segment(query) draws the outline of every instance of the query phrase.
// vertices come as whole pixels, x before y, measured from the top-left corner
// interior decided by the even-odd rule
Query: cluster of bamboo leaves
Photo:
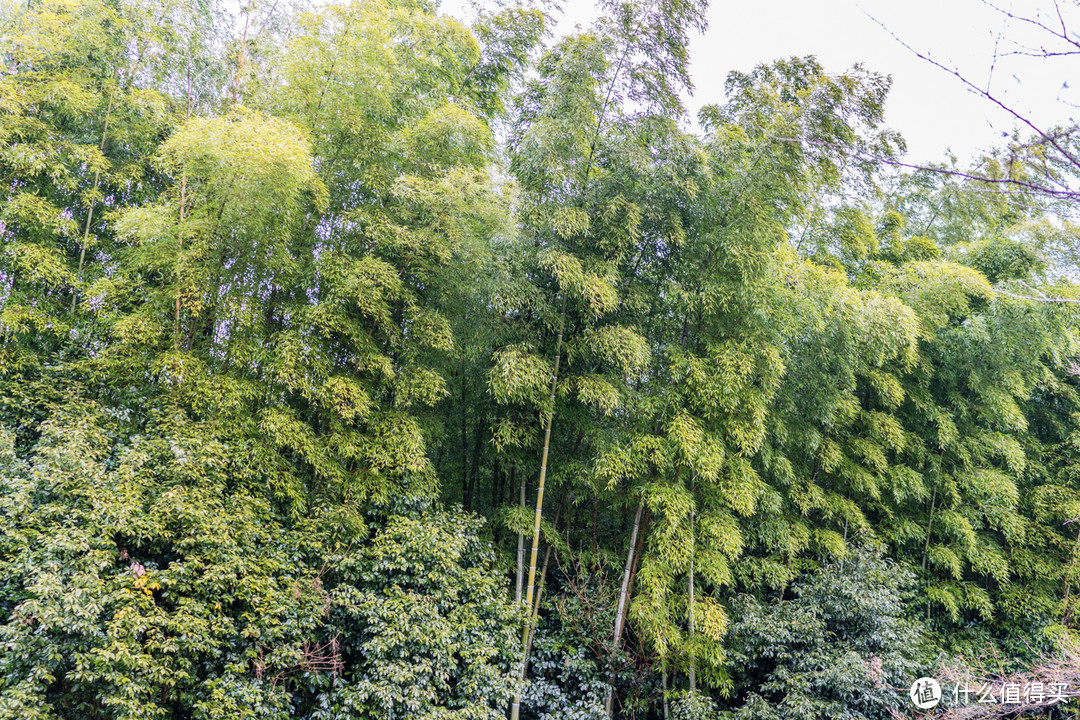
[[[921,172],[889,178],[879,162],[904,150],[902,139],[882,124],[889,79],[859,66],[833,75],[812,58],[792,58],[729,76],[725,94],[690,123],[681,100],[690,89],[688,37],[706,27],[703,0],[605,0],[595,25],[552,39],[552,8],[511,2],[477,10],[470,26],[423,0],[367,0],[311,6],[248,2],[234,19],[227,4],[156,0],[4,0],[0,12],[0,718],[287,718],[710,717],[721,705],[740,717],[884,717],[917,662],[909,652],[872,665],[905,631],[953,652],[1033,634],[1046,643],[1069,634],[1076,602],[1078,535],[1076,315],[1071,296],[1077,231],[1050,202]],[[823,658],[872,686],[845,705],[834,678],[800,684],[766,657]]]

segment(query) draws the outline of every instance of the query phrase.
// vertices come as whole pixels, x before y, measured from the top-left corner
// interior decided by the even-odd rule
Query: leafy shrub
[[[138,435],[125,437],[91,405],[61,411],[40,428],[40,438],[27,454],[16,453],[12,434],[0,427],[0,718],[43,719],[193,718],[203,720],[388,717],[475,719],[501,717],[513,682],[510,667],[518,654],[504,582],[494,572],[492,551],[477,539],[478,519],[449,512],[389,516],[347,529],[314,508],[302,520],[280,516],[259,491],[242,456],[197,424],[178,418],[158,419]]]
[[[567,642],[568,638],[551,633],[542,634],[538,632],[533,648],[530,665],[529,680],[522,698],[522,715],[529,720],[602,720],[606,717],[604,710],[607,688],[607,677],[602,666],[587,648]]]
[[[792,586],[793,598],[766,602],[747,596],[736,602],[730,642],[736,691],[734,717],[743,720],[803,720],[815,718],[885,719],[906,701],[900,688],[907,688],[927,664],[925,633],[917,624],[904,618],[904,594],[913,585],[913,575],[901,566],[871,553],[856,553],[843,564],[824,567]]]

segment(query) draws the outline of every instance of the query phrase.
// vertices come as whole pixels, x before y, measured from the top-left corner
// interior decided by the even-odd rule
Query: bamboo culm
[[[524,533],[519,531],[518,536],[516,589],[515,600],[516,604],[520,604],[522,600],[522,594],[524,574]],[[523,509],[526,503],[526,483],[523,475],[520,487],[520,504]],[[512,478],[516,469],[512,467],[511,473]]]
[[[619,647],[624,625],[625,616],[628,600],[630,581],[638,535],[645,503],[641,502],[637,507],[624,572],[617,608],[611,652],[612,657],[616,653]],[[614,691],[614,677],[609,673],[607,698],[605,704],[605,716],[611,719]]]
[[[95,202],[100,180],[100,168],[95,171],[93,184],[90,196],[88,212],[85,226],[83,239],[81,244],[78,268],[78,275],[81,280],[85,260],[86,250],[88,244]],[[105,149],[110,118],[113,105],[113,96],[110,92],[106,113],[103,123],[102,135],[99,147],[99,151],[103,154]],[[77,304],[78,293],[74,293],[72,299],[71,312],[74,312]]]
[[[689,599],[688,614],[688,633],[692,645],[695,629],[694,596],[695,592],[694,577],[694,566],[696,539],[694,534],[695,514],[695,507],[692,505],[690,517],[690,527],[691,543],[688,586]],[[697,688],[696,675],[696,654],[692,651],[690,655],[689,680],[689,688],[691,693],[695,693]],[[692,501],[695,485],[695,478],[691,479],[691,489]]]
[[[555,402],[567,308],[567,296],[564,291],[558,330],[548,412],[541,461],[541,468],[538,483],[533,534],[525,606],[530,609],[529,617],[522,628],[522,643],[523,653],[520,680],[524,680],[527,663],[526,649],[529,644],[531,622],[532,618],[531,612],[535,587],[536,570],[541,524],[543,496],[545,485],[551,433],[555,410]],[[515,692],[511,707],[511,720],[518,720],[520,714],[521,686]]]
[[[531,653],[542,594],[544,588],[553,546],[549,541],[546,549],[544,562],[540,574],[539,584],[537,588],[535,601],[531,610],[530,620],[527,625],[530,629],[525,649],[525,656],[522,674],[523,679],[527,673],[528,664]],[[552,526],[557,534],[557,527],[562,507],[560,503]]]
[[[664,661],[662,670],[663,716],[664,720],[669,720],[669,709],[668,686],[668,674],[666,661]]]

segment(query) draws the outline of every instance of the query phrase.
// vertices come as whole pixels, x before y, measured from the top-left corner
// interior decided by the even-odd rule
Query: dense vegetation
[[[964,175],[890,169],[904,142],[882,124],[889,79],[859,66],[836,75],[805,57],[734,73],[691,131],[680,100],[689,89],[687,37],[706,26],[703,0],[605,1],[595,26],[553,39],[543,9],[510,3],[483,10],[470,28],[423,0],[366,0],[310,7],[248,2],[236,26],[224,3],[168,0],[2,0],[0,25],[0,718],[597,718],[886,718],[911,711],[906,691],[914,678],[991,653],[1009,673],[1072,648],[1080,580],[1080,393],[1072,200],[1013,182],[1047,165],[1044,146],[1017,140]],[[1072,153],[1076,137],[1063,131],[1054,141]]]

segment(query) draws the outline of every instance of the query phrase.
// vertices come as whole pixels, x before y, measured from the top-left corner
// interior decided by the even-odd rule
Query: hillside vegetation
[[[688,38],[706,27],[704,0],[605,1],[596,24],[557,39],[543,7],[494,2],[468,27],[425,0],[357,0],[350,4],[244,3],[237,22],[217,0],[4,0],[0,8],[0,718],[27,720],[241,719],[804,719],[917,717],[907,688],[943,668],[1006,677],[1075,655],[1080,566],[1080,301],[1075,200],[1025,179],[1071,177],[1054,153],[1080,154],[1071,128],[1046,141],[1018,137],[971,167],[897,171],[904,140],[883,123],[889,78],[863,67],[826,69],[809,56],[730,73],[725,91],[691,123],[680,101],[690,89]]]

